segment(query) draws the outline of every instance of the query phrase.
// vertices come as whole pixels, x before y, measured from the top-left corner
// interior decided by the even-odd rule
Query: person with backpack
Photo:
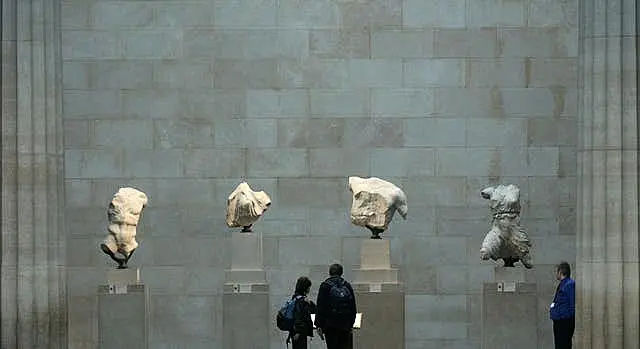
[[[278,313],[276,318],[277,326],[280,330],[288,332],[288,336],[286,341],[287,347],[290,342],[292,345],[292,349],[307,349],[307,337],[313,337],[313,326],[311,314],[315,312],[315,305],[306,299],[310,291],[312,283],[309,278],[303,276],[298,278],[293,296],[283,306]]]
[[[320,338],[326,341],[327,349],[353,349],[353,334],[352,330],[355,320],[357,311],[356,307],[355,294],[350,283],[342,278],[343,272],[343,267],[339,264],[332,264],[329,269],[329,277],[320,285],[317,298],[317,310],[315,322]]]

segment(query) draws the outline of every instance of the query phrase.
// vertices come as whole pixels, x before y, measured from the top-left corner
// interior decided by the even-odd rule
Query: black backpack
[[[354,300],[354,296],[346,281],[340,279],[327,281],[330,286],[329,295],[330,317],[336,320],[340,320],[347,319],[353,316],[351,307]]]

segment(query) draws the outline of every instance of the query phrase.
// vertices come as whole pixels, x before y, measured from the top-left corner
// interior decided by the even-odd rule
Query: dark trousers
[[[574,333],[575,327],[575,318],[569,318],[567,319],[553,320],[553,329],[554,333],[555,349],[572,349],[572,338]]]
[[[324,332],[327,349],[353,349],[353,334],[351,329],[343,330],[344,329],[327,328]]]
[[[307,349],[307,338],[308,337],[300,335],[297,341],[293,340],[293,337],[292,340],[292,349]]]

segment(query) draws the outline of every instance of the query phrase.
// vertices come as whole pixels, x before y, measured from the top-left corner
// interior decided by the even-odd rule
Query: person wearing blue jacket
[[[572,339],[575,328],[575,281],[570,278],[571,274],[570,264],[566,262],[562,262],[556,266],[556,278],[559,282],[553,301],[550,306],[550,317],[553,322],[553,326],[555,349],[572,349]]]

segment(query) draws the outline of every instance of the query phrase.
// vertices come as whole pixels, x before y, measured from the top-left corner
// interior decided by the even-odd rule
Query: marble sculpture
[[[393,217],[396,209],[405,220],[408,212],[407,199],[405,194],[400,188],[389,182],[376,177],[362,178],[353,176],[348,178],[348,187],[352,194],[351,221],[354,225],[365,227],[371,231],[372,234],[371,239],[381,239],[380,234],[386,230]]]
[[[129,260],[138,246],[136,239],[136,228],[141,216],[143,208],[147,205],[148,199],[146,194],[134,188],[120,188],[113,198],[109,205],[107,212],[108,222],[108,234],[106,239],[100,246],[103,252],[111,257],[114,261],[118,263],[118,269],[125,269]]]
[[[480,250],[481,260],[491,260],[503,259],[505,267],[514,267],[514,263],[520,261],[528,270],[533,267],[530,249],[532,245],[526,233],[520,223],[520,214],[521,210],[520,201],[520,192],[518,187],[514,185],[500,185],[493,187],[487,187],[481,191],[482,198],[489,200],[492,217],[492,224],[491,228],[485,237]]]
[[[246,182],[241,182],[229,196],[227,200],[226,221],[227,226],[231,228],[238,227],[243,227],[242,232],[251,232],[252,225],[258,220],[271,205],[271,201],[268,195],[263,191],[254,192]]]

